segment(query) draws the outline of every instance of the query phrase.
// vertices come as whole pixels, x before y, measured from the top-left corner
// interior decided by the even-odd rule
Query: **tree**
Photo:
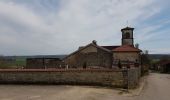
[[[143,51],[145,52],[141,54],[141,66],[142,64],[141,71],[142,76],[143,75],[148,73],[149,71],[149,67],[151,63],[151,58],[150,60],[149,56],[147,49],[146,51]]]

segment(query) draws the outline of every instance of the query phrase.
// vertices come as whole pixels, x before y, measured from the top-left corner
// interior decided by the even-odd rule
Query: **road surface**
[[[147,82],[141,94],[139,94],[141,95],[136,97],[132,100],[170,100],[170,74],[164,74],[152,73],[148,76],[147,81]]]
[[[139,96],[130,96],[132,97],[122,95],[120,90],[97,87],[79,86],[68,86],[42,85],[0,85],[0,100],[170,100],[170,74],[162,74],[152,73],[147,77],[147,81],[145,86],[144,87],[144,88]]]

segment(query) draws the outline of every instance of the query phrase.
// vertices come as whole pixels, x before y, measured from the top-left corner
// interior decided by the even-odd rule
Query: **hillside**
[[[164,57],[169,58],[170,58],[170,54],[149,54],[150,59],[157,59],[158,60]]]

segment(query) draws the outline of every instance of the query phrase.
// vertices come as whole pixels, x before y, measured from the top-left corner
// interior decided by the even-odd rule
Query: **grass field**
[[[26,66],[26,58],[19,58],[15,57],[17,58],[10,60],[4,60],[0,61],[0,69],[5,69],[8,68],[6,69],[13,68],[21,68],[25,66]]]
[[[15,61],[15,65],[20,66],[26,66],[26,59],[24,58],[16,58]]]

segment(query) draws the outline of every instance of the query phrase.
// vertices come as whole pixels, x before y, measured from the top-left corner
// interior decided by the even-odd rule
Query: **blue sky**
[[[157,53],[170,54],[170,6],[169,8],[170,2],[169,0],[0,0],[0,55],[38,55],[45,54],[49,55],[60,54],[68,54],[76,50],[80,46],[85,45],[89,43],[93,40],[97,40],[98,45],[121,45],[121,28],[127,27],[127,19],[129,23],[128,26],[134,27],[135,29],[134,33],[135,43],[139,43],[139,47],[143,50],[149,50],[149,53]]]

